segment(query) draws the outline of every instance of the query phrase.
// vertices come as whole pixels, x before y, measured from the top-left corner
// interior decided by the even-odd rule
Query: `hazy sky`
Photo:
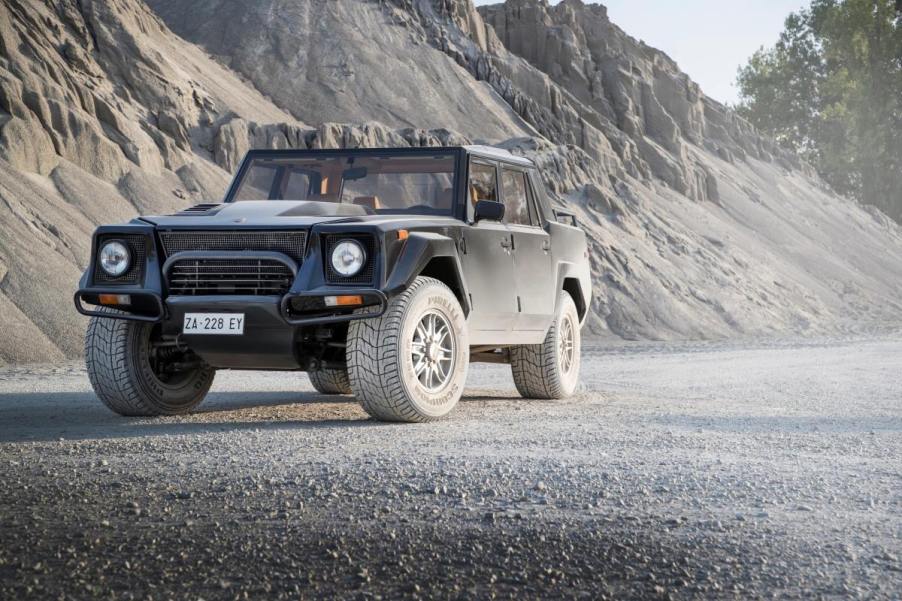
[[[666,52],[699,84],[707,95],[723,102],[736,102],[737,91],[734,85],[737,69],[761,46],[771,46],[777,40],[786,15],[809,4],[803,0],[651,0],[607,0],[601,2],[607,6],[610,19],[630,35]],[[476,0],[477,5],[495,3],[499,0]]]

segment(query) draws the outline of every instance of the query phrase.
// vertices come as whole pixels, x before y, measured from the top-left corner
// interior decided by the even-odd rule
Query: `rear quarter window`
[[[502,185],[505,208],[505,222],[513,224],[526,225],[532,225],[536,223],[534,210],[530,201],[530,190],[525,172],[506,168],[502,169]]]

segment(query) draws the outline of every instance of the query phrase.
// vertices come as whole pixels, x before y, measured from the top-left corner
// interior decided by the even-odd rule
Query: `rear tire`
[[[343,369],[324,368],[307,372],[312,385],[319,393],[329,395],[346,395],[352,393],[350,382],[347,369]]]
[[[577,386],[580,366],[580,321],[574,301],[568,292],[561,292],[556,315],[543,343],[534,345],[519,345],[511,348],[511,364],[513,377],[517,390],[524,398],[543,399],[563,399],[572,395]]]
[[[215,377],[215,369],[202,362],[196,368],[170,373],[160,371],[162,365],[152,349],[151,340],[156,324],[103,317],[92,317],[87,330],[85,342],[85,357],[88,376],[96,395],[111,410],[123,416],[152,416],[184,414],[195,408],[205,397]],[[114,313],[109,308],[103,312]]]
[[[419,276],[406,290],[390,301],[385,313],[378,318],[362,319],[351,322],[348,335],[347,360],[351,387],[366,412],[376,419],[401,422],[424,422],[438,419],[449,413],[456,405],[463,391],[468,370],[469,350],[465,317],[459,302],[451,290],[440,280]]]

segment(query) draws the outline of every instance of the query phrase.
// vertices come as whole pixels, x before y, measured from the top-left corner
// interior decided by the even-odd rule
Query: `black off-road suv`
[[[190,411],[207,395],[217,369],[306,370],[316,390],[328,394],[354,394],[371,416],[392,421],[427,421],[444,416],[459,402],[470,361],[510,363],[517,389],[525,398],[565,398],[575,390],[580,362],[580,329],[589,306],[590,286],[586,239],[572,216],[552,210],[533,163],[497,148],[473,146],[448,148],[250,151],[221,204],[197,205],[173,215],[140,217],[127,224],[99,227],[94,236],[92,259],[74,299],[79,312],[92,317],[86,336],[86,363],[96,395],[112,410],[123,415],[175,414]]]

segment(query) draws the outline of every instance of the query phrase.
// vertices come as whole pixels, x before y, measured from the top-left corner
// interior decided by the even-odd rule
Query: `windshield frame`
[[[397,148],[331,149],[281,149],[277,150],[257,149],[248,151],[242,161],[226,192],[223,203],[248,202],[235,199],[242,181],[256,159],[300,159],[313,157],[320,158],[365,157],[440,156],[454,159],[452,178],[452,207],[450,212],[430,215],[435,216],[453,217],[466,222],[466,206],[461,199],[465,186],[461,186],[461,182],[465,181],[466,159],[465,149],[459,147],[403,147]],[[377,214],[384,217],[420,216],[429,214],[413,212],[393,212]],[[261,199],[257,202],[270,201],[267,199]]]

